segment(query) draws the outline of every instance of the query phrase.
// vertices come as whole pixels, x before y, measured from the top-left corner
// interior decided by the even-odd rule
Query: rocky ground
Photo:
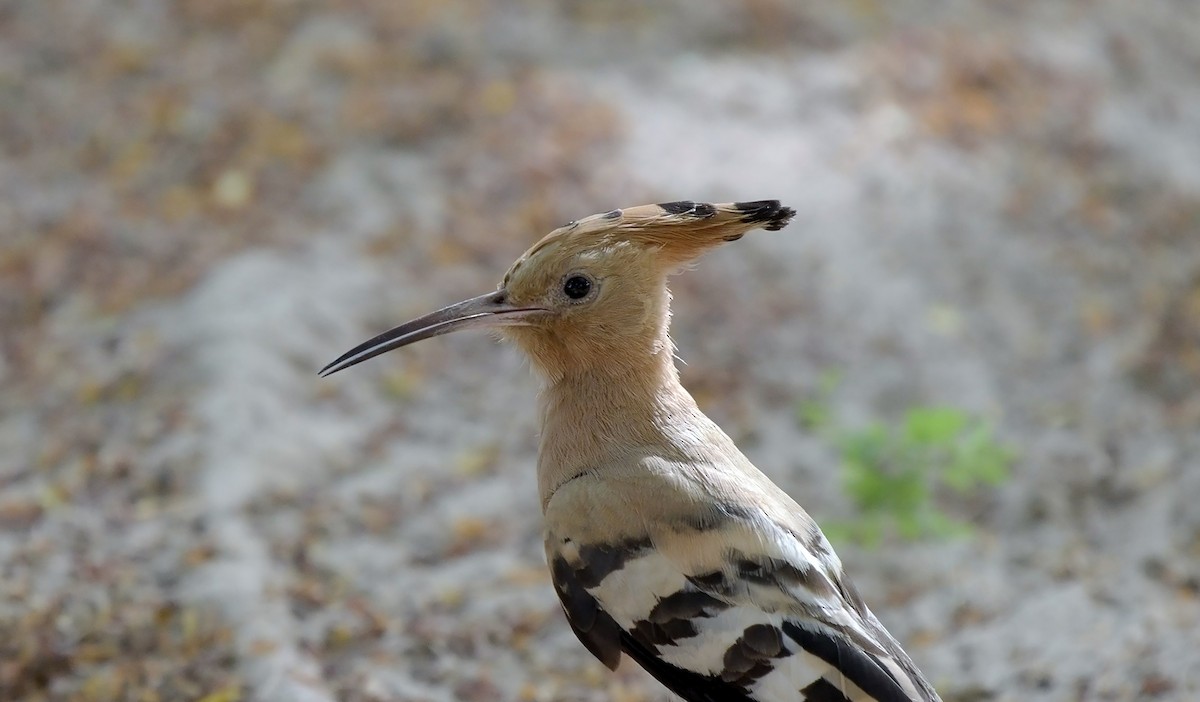
[[[480,336],[445,337],[321,381],[314,370],[366,336],[430,308],[491,289],[512,259],[551,227],[593,212],[655,200],[781,198],[801,213],[785,232],[750,235],[677,280],[675,330],[687,386],[758,464],[823,521],[853,520],[833,441],[797,422],[796,404],[820,396],[838,427],[897,421],[912,406],[952,406],[988,420],[1015,455],[1012,479],[982,498],[939,507],[976,525],[970,537],[838,547],[857,583],[948,701],[1200,699],[1200,135],[1200,12],[1192,2],[983,3],[859,2],[800,12],[784,1],[632,3],[208,0],[0,1],[0,666],[0,700],[664,700],[662,689],[630,664],[613,676],[591,659],[566,628],[544,571],[534,480],[536,384],[514,351]]]

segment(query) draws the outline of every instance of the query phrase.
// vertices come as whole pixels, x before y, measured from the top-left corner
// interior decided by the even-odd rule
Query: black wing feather
[[[622,630],[612,617],[602,610],[596,600],[586,591],[575,572],[563,558],[557,557],[551,561],[552,580],[569,624],[579,640],[598,660],[611,670],[615,670],[620,662]]]
[[[783,622],[782,630],[806,651],[830,664],[839,673],[852,682],[878,702],[912,702],[912,698],[886,669],[873,657],[843,637],[803,627],[793,622]]]

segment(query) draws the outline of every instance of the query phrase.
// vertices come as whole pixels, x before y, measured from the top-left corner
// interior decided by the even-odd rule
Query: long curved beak
[[[507,295],[504,289],[456,303],[393,328],[355,347],[323,368],[319,373],[322,378],[397,348],[429,338],[468,328],[494,327],[524,324],[529,316],[546,311],[541,308],[514,306],[507,302]]]

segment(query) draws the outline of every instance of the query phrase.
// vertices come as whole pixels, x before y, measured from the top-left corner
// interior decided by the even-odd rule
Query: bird
[[[670,329],[670,277],[689,268],[700,256],[755,229],[778,231],[789,224],[796,212],[775,199],[717,204],[681,200],[614,210],[573,221],[549,233],[518,258],[494,291],[459,302],[395,327],[346,352],[319,372],[323,377],[417,341],[465,329],[487,328],[520,347],[541,379],[538,483],[549,574],[570,628],[590,654],[613,671],[627,655],[681,699],[699,702],[941,702],[938,694],[864,602],[813,517],[753,465],[727,434],[703,413],[680,381]]]

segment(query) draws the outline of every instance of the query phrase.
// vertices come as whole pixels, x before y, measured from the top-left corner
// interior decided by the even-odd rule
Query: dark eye
[[[591,290],[592,284],[586,277],[579,275],[573,275],[566,280],[563,286],[563,292],[568,298],[576,300],[581,299],[587,296]]]

